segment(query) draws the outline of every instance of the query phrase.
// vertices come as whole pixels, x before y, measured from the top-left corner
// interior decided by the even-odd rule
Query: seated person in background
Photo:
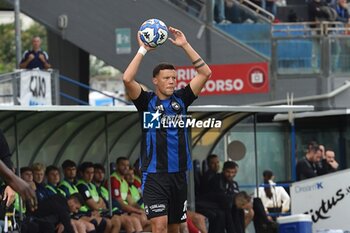
[[[20,170],[20,177],[32,187],[34,191],[36,189],[35,184],[33,180],[33,173],[31,168],[29,167],[21,167]],[[14,205],[17,212],[23,211],[22,212],[24,215],[26,212],[26,207],[22,202],[22,206],[20,206],[21,204],[19,197],[19,195],[16,195],[15,205],[14,203]]]
[[[347,0],[337,0],[337,3],[332,6],[336,11],[337,13],[336,21],[339,21],[347,24],[348,22],[349,24],[349,10],[347,2]]]
[[[105,203],[98,193],[96,187],[92,182],[94,174],[94,164],[90,162],[83,162],[80,166],[80,171],[81,179],[77,182],[77,187],[85,202],[85,204],[80,209],[80,211],[85,212],[91,212],[93,215],[100,216],[102,212],[107,209]],[[106,223],[106,227],[105,232],[118,233],[120,229],[120,221],[117,215],[114,215],[111,219],[105,218]]]
[[[105,202],[106,206],[108,206],[109,194],[109,190],[102,185],[105,183],[105,169],[102,164],[100,164],[96,163],[95,165],[94,163],[94,170],[93,183],[96,187],[98,193],[100,197],[102,197]]]
[[[235,201],[237,208],[243,209],[245,212],[245,217],[244,223],[245,221],[245,226],[246,228],[253,219],[255,231],[257,233],[277,233],[277,224],[273,221],[267,216],[263,206],[260,198],[254,198],[253,201],[252,201],[250,196],[244,191],[238,193],[235,197]]]
[[[70,160],[65,160],[62,164],[61,166],[63,171],[64,177],[64,178],[61,182],[58,188],[59,188],[67,199],[72,195],[79,193],[78,189],[76,186],[76,175],[77,169],[76,164],[74,161]],[[79,211],[79,213],[72,216],[80,222],[83,223],[86,228],[87,229],[91,229],[91,227],[90,223],[94,224],[93,228],[97,230],[95,232],[100,233],[104,231],[106,227],[106,223],[105,222],[100,216],[92,215],[93,216],[89,215],[83,213]]]
[[[111,182],[111,187],[113,208],[116,204],[124,213],[126,213],[133,218],[134,227],[136,228],[136,231],[141,231],[143,227],[145,228],[149,227],[149,222],[143,209],[139,206],[137,204],[133,199],[129,190],[129,186],[127,180],[126,182],[125,177],[129,171],[129,160],[125,157],[119,157],[116,161],[116,165],[117,167],[116,172],[112,173],[110,178]]]
[[[288,212],[290,208],[290,198],[288,194],[283,187],[279,186],[276,186],[276,183],[272,182],[275,177],[272,171],[266,169],[263,173],[264,185],[266,186],[262,187],[259,187],[258,194],[258,196],[256,192],[255,195],[256,196],[260,198],[262,202],[266,212],[270,212],[272,213],[277,212],[279,213],[284,212]]]
[[[218,205],[221,210],[225,212],[225,227],[227,232],[240,233],[244,233],[244,226],[243,211],[237,208],[234,201],[234,198],[237,193],[239,193],[239,188],[238,184],[234,179],[237,173],[239,168],[237,163],[233,161],[226,161],[223,166],[223,170],[222,173],[216,174],[210,181],[209,186],[211,188],[208,194],[208,200],[214,202]]]
[[[305,157],[298,161],[296,167],[296,171],[297,181],[298,181],[310,178],[315,177],[318,175],[317,170],[317,165],[318,163],[321,159],[321,152],[319,146],[316,141],[311,141],[308,145],[307,147],[307,151]]]
[[[208,170],[203,173],[200,183],[200,191],[203,195],[204,194],[208,192],[210,188],[209,184],[211,179],[219,172],[220,168],[220,162],[218,156],[215,154],[211,154],[207,156],[206,161],[208,168]]]
[[[131,168],[129,168],[129,170],[127,174],[125,175],[125,179],[128,183],[129,187],[129,191],[132,198],[135,203],[142,209],[144,209],[144,204],[141,192],[141,188],[140,190],[136,185],[135,187],[134,180],[135,182],[134,175],[134,170]]]
[[[240,209],[244,210],[244,224],[245,228],[248,226],[253,219],[254,215],[253,204],[251,198],[245,191],[241,191],[235,195],[235,204],[238,209]]]
[[[58,189],[58,186],[60,182],[60,175],[58,167],[51,165],[46,168],[45,173],[47,181],[46,188],[48,190],[48,194],[51,196],[52,195],[59,194],[65,196],[64,192],[62,190]]]
[[[32,69],[36,68],[43,69],[48,69],[52,67],[49,63],[48,58],[48,54],[44,51],[41,48],[41,40],[39,36],[34,36],[32,39],[32,50],[26,50],[23,55],[23,57],[20,63],[20,68],[25,69]]]
[[[207,167],[208,165],[208,170],[204,172],[200,179],[199,186],[199,191],[196,196],[196,211],[201,214],[208,218],[209,222],[209,233],[223,232],[225,227],[225,213],[216,201],[211,199],[209,192],[210,188],[209,183],[214,176],[219,172],[220,166],[219,160],[217,155],[213,154],[207,156],[206,161]]]
[[[43,200],[49,196],[48,190],[45,187],[44,179],[45,169],[45,165],[44,165],[41,163],[34,163],[31,167],[33,174],[33,178],[36,188],[36,194],[38,201],[39,202]]]
[[[93,183],[94,183],[96,187],[100,197],[105,201],[106,206],[109,206],[108,199],[109,201],[109,191],[102,185],[105,181],[105,168],[100,164],[94,164],[94,174]],[[112,213],[119,216],[117,217],[119,218],[121,223],[121,227],[127,232],[125,233],[130,233],[135,232],[135,229],[140,228],[141,228],[141,224],[139,220],[133,217],[123,213],[120,209],[118,204],[118,208],[117,206],[113,206]]]
[[[322,175],[334,172],[338,170],[339,165],[337,161],[335,159],[335,154],[333,150],[329,149],[327,149],[325,153],[325,158],[321,160],[320,167],[318,170],[318,174],[321,175]]]
[[[45,173],[45,174],[47,181],[46,187],[48,195],[49,196],[57,195],[57,194],[62,196],[65,197],[65,193],[60,189],[59,190],[58,185],[60,182],[60,175],[58,167],[51,165],[46,168]],[[81,219],[77,220],[75,219],[71,219],[71,223],[76,232],[94,232],[95,228],[93,224],[87,221]]]
[[[39,228],[39,232],[52,233],[56,233],[56,226],[61,223],[62,227],[61,230],[64,230],[65,233],[73,233],[77,232],[77,231],[71,221],[70,216],[71,213],[77,213],[83,201],[79,194],[73,194],[67,199],[60,195],[53,195],[39,202],[38,209],[31,214],[36,217],[33,223],[37,223]]]

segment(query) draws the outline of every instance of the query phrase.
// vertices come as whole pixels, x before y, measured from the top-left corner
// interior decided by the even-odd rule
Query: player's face
[[[94,169],[94,180],[97,182],[103,182],[105,175],[105,173],[100,169]]]
[[[312,162],[318,162],[322,159],[322,155],[321,150],[318,150],[314,152],[314,161]]]
[[[154,78],[153,77],[153,82],[159,92],[163,95],[167,97],[171,96],[173,93],[175,89],[177,81],[176,80],[176,71],[171,69],[163,69],[165,70],[160,70],[159,74]]]
[[[328,163],[333,162],[335,159],[335,153],[332,151],[327,151],[326,154],[326,159]]]
[[[87,168],[83,173],[82,176],[83,180],[88,181],[86,182],[91,182],[94,176],[94,169],[93,167],[89,167],[91,168]]]
[[[76,167],[69,167],[64,170],[64,174],[65,178],[70,179],[75,179],[76,175]]]
[[[117,169],[120,174],[124,176],[129,172],[129,161],[127,160],[121,160],[117,165]]]
[[[37,183],[39,184],[43,182],[44,176],[44,171],[42,170],[34,170],[33,173],[33,180]]]
[[[25,181],[29,183],[33,182],[33,175],[32,171],[27,171],[21,174],[21,178]]]
[[[77,213],[79,210],[81,206],[79,202],[73,199],[69,199],[67,202],[67,203],[69,207],[70,212],[73,213]]]
[[[223,172],[224,176],[227,181],[229,181],[233,180],[233,179],[236,175],[238,171],[238,168],[233,169],[229,168],[230,169],[225,169]]]
[[[129,171],[125,176],[125,180],[129,183],[133,183],[134,179],[134,171],[131,169],[129,169]]]
[[[51,170],[53,171],[50,171],[47,177],[47,181],[52,184],[55,185],[57,185],[58,184],[60,180],[60,176],[59,171],[55,170]]]
[[[216,157],[215,157],[211,159],[208,165],[209,170],[216,172],[218,172],[220,168],[220,163],[218,158]]]
[[[41,44],[41,39],[37,37],[36,37],[32,39],[32,45],[34,50],[38,50],[40,48]]]

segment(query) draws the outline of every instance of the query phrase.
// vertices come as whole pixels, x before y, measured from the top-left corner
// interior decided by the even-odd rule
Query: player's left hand
[[[169,39],[173,44],[177,46],[182,47],[187,44],[188,44],[187,40],[183,32],[178,29],[171,27],[168,28],[168,29],[171,34],[172,34],[174,38],[169,37]]]
[[[35,192],[31,186],[26,182],[14,174],[13,174],[9,180],[8,179],[8,184],[10,185],[12,189],[19,193],[22,198],[28,203],[31,210],[34,211],[37,207],[37,201]]]

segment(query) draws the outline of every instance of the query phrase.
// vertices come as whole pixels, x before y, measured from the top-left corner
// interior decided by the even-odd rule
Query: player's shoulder
[[[22,57],[25,57],[27,54],[31,52],[31,50],[25,50],[23,53]]]

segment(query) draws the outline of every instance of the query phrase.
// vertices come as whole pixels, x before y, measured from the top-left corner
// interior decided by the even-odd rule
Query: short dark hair
[[[71,160],[65,160],[62,164],[61,166],[63,170],[64,169],[73,167],[77,167],[75,162]]]
[[[83,173],[89,168],[94,168],[94,164],[91,162],[82,162],[84,163],[80,164],[79,169],[79,171]]]
[[[218,158],[218,155],[214,154],[209,154],[211,155],[208,155],[206,159],[207,165],[209,165],[210,161],[214,158]]]
[[[163,70],[168,69],[175,70],[175,66],[169,63],[161,63],[157,65],[153,70],[153,77],[156,77],[162,69]]]
[[[21,167],[20,170],[20,174],[22,174],[28,171],[32,172],[32,169],[30,167],[26,166],[25,167]]]
[[[99,163],[95,163],[94,165],[94,169],[98,170],[102,170],[103,172],[104,173],[105,173],[105,169],[103,165]]]
[[[237,163],[233,161],[226,161],[223,166],[223,170],[230,169],[235,169],[239,167]]]
[[[85,203],[83,198],[80,193],[75,193],[71,195],[67,198],[69,199],[73,199],[80,203],[82,205],[86,204]]]
[[[128,160],[129,159],[123,156],[122,157],[118,157],[116,161],[116,164],[118,164],[122,161]]]
[[[45,175],[48,176],[48,174],[52,171],[59,171],[59,168],[53,165],[51,165],[47,167],[45,171]]]
[[[310,153],[310,151],[317,152],[319,150],[320,150],[319,144],[315,141],[310,141],[308,144],[307,148]]]

